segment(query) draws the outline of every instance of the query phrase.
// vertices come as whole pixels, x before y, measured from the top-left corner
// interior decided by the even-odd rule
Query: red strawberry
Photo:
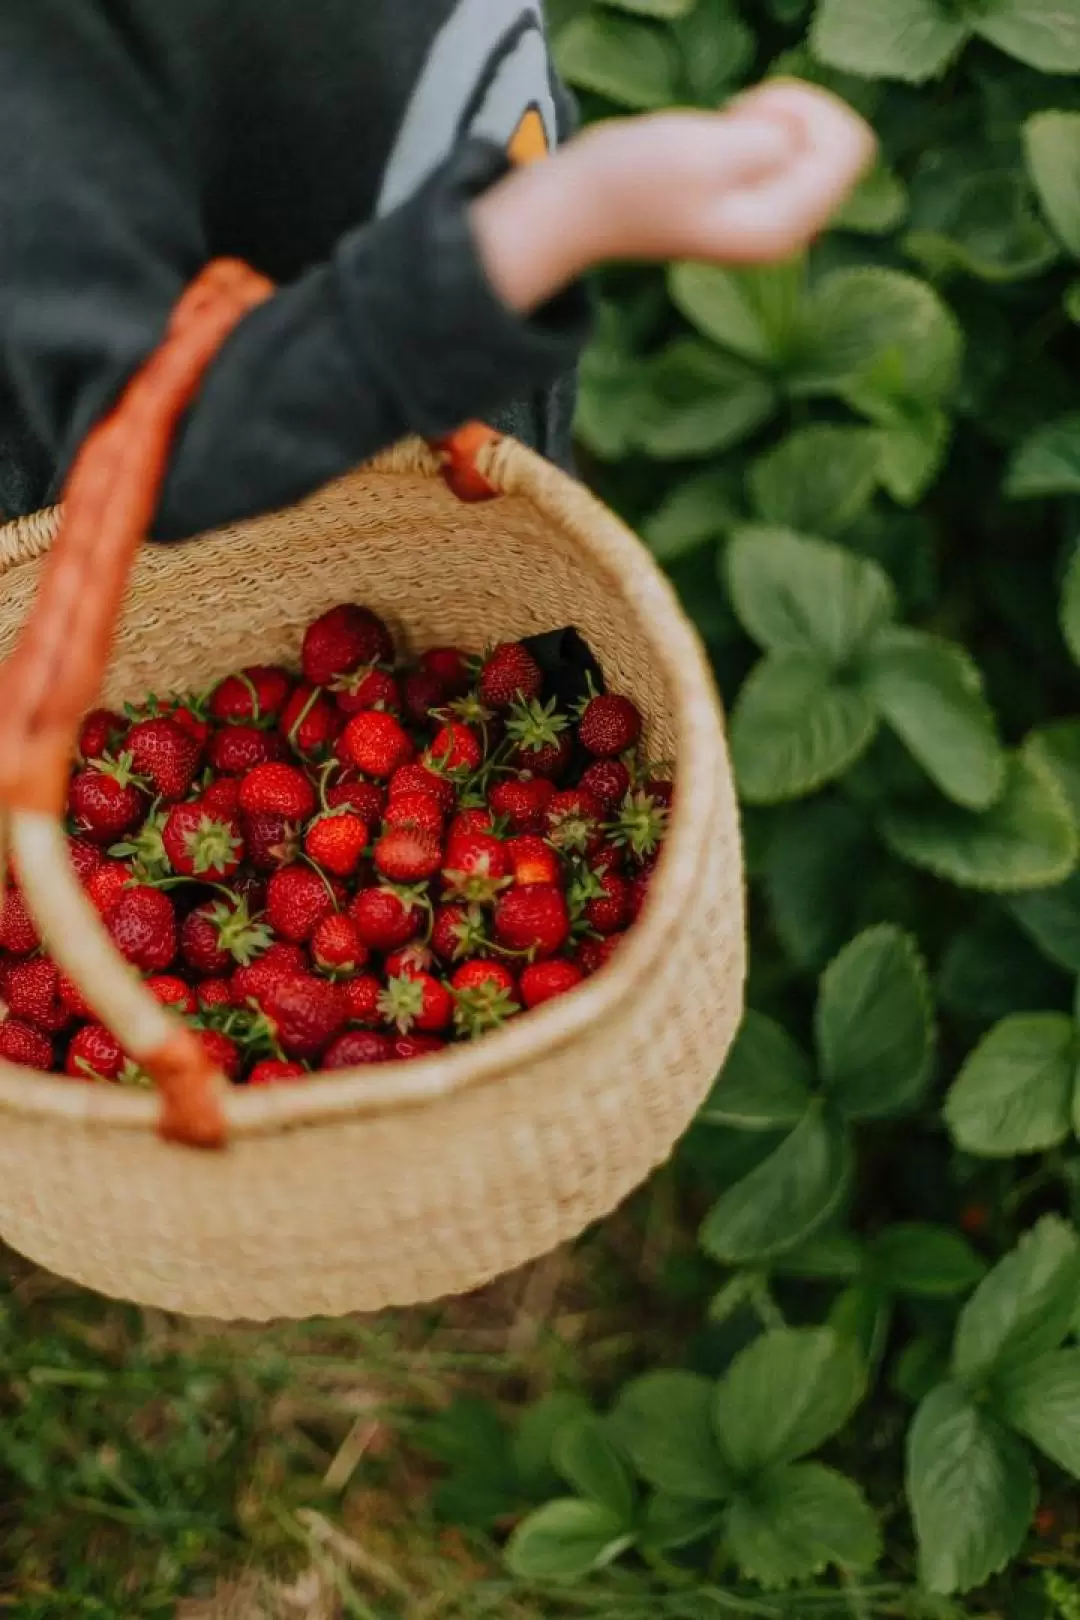
[[[333,913],[322,918],[315,928],[311,942],[311,953],[316,966],[330,975],[354,974],[366,965],[369,955],[367,947],[361,942],[355,923],[346,915]]]
[[[558,855],[544,839],[534,834],[527,834],[506,840],[505,851],[511,867],[515,885],[522,887],[538,884],[557,885],[562,882],[562,864]]]
[[[488,985],[513,996],[517,988],[514,976],[502,962],[473,960],[462,964],[453,975],[450,986],[457,992],[476,990]]]
[[[433,949],[441,959],[448,962],[457,961],[481,949],[488,942],[483,911],[479,906],[454,903],[442,906],[435,913],[431,938]]]
[[[367,775],[381,779],[390,779],[399,767],[411,760],[413,753],[413,745],[400,723],[395,717],[382,711],[372,710],[355,715],[348,721],[341,739],[341,753],[353,766]]]
[[[125,862],[111,859],[103,862],[87,881],[86,891],[94,906],[104,918],[112,909],[133,882],[132,868]],[[0,943],[3,943],[3,933],[0,929]]]
[[[309,625],[303,639],[301,660],[304,676],[314,686],[330,687],[338,677],[349,674],[364,665],[393,662],[395,654],[393,639],[386,624],[371,609],[347,602],[330,609]]]
[[[446,705],[450,697],[448,689],[436,676],[420,668],[406,676],[402,684],[402,707],[407,718],[415,725],[422,726],[426,724],[433,713]]]
[[[232,999],[239,1007],[252,1003],[261,1006],[268,991],[278,981],[306,973],[307,967],[304,955],[299,946],[279,941],[274,943],[254,961],[237,967],[232,976]]]
[[[68,798],[69,807],[81,834],[95,844],[110,844],[137,826],[145,813],[146,800],[139,786],[133,781],[130,755],[125,754],[117,761],[100,760],[73,775],[69,785]]]
[[[624,865],[624,852],[622,848],[614,844],[604,843],[588,858],[591,869],[598,875],[613,871],[621,871]]]
[[[578,965],[563,957],[531,964],[522,972],[520,983],[520,992],[526,1007],[530,1009],[570,991],[583,981],[584,973]]]
[[[283,708],[279,723],[280,729],[294,750],[305,757],[320,756],[335,740],[341,731],[342,719],[341,713],[325,694],[318,689],[308,685],[300,685],[294,692]]]
[[[159,972],[167,969],[175,958],[177,947],[176,919],[173,906],[167,895],[157,889],[138,884],[125,889],[108,913],[106,927],[117,948],[128,961],[145,972]]]
[[[221,1031],[212,1029],[199,1031],[199,1037],[211,1060],[227,1079],[234,1082],[239,1080],[243,1061],[242,1054],[236,1043]]]
[[[367,825],[360,817],[348,811],[319,816],[308,827],[304,840],[304,847],[308,857],[319,866],[339,877],[349,877],[357,870],[368,843],[369,835]]]
[[[207,746],[207,761],[216,773],[231,776],[244,776],[259,765],[283,758],[286,752],[284,739],[277,732],[264,730],[253,725],[241,724],[227,725],[212,735]]]
[[[393,1060],[395,1047],[389,1036],[374,1031],[360,1030],[351,1030],[338,1037],[326,1051],[323,1061],[323,1068],[327,1070],[349,1069]]]
[[[603,893],[587,900],[583,910],[584,921],[596,932],[606,936],[620,932],[630,919],[630,885],[626,878],[615,872],[606,872],[597,879]]]
[[[194,1015],[198,1010],[198,1003],[194,991],[179,977],[172,975],[155,975],[146,980],[146,987],[163,1005],[175,1008],[180,1012]]]
[[[610,959],[625,937],[624,933],[616,933],[601,939],[586,939],[578,949],[577,960],[584,974],[590,976],[600,970]]]
[[[398,1034],[393,1039],[393,1057],[399,1061],[406,1061],[433,1054],[444,1049],[447,1043],[436,1036],[428,1034]]]
[[[442,862],[442,847],[439,838],[427,832],[407,826],[391,826],[379,837],[374,846],[373,857],[375,867],[384,878],[394,884],[409,884],[429,878],[439,870]]]
[[[55,965],[43,955],[13,962],[6,973],[4,997],[11,1015],[48,1033],[56,1032],[68,1022],[69,1011],[58,995],[59,974]]]
[[[394,773],[389,784],[389,797],[391,801],[397,797],[416,792],[426,792],[435,798],[446,815],[451,813],[457,800],[453,784],[444,776],[417,762],[400,766]]]
[[[86,1080],[116,1080],[125,1064],[125,1055],[119,1042],[111,1032],[99,1023],[93,1022],[84,1025],[75,1033],[69,1044],[64,1063],[65,1072],[71,1077]]]
[[[520,1003],[515,999],[516,987],[513,977],[502,964],[485,962],[468,962],[458,969],[453,978],[454,1024],[459,1035],[471,1039],[501,1026],[507,1019],[520,1011]]]
[[[497,893],[510,883],[510,863],[503,842],[490,834],[478,833],[453,840],[448,848],[442,865],[448,893],[469,903],[483,904],[490,903]]]
[[[540,832],[544,825],[544,812],[553,794],[552,782],[541,776],[521,775],[498,782],[490,789],[489,804],[496,815],[505,818],[513,832],[523,834]]]
[[[447,841],[449,845],[462,838],[467,838],[478,833],[492,833],[495,826],[495,819],[491,811],[485,807],[470,807],[459,812],[453,819],[448,830]]]
[[[69,1019],[83,1019],[93,1021],[97,1019],[97,1014],[86,1001],[80,988],[64,974],[59,973],[57,983],[57,994],[61,1004],[68,1014]]]
[[[108,708],[95,708],[88,712],[81,723],[77,747],[78,757],[84,764],[114,752],[119,747],[126,732],[128,723],[124,716]]]
[[[552,699],[546,705],[534,700],[516,703],[512,707],[506,729],[507,736],[514,744],[512,761],[517,767],[546,778],[556,778],[563,773],[572,756],[573,744],[569,718],[557,710],[556,700]]]
[[[297,824],[278,814],[259,813],[243,817],[242,823],[248,861],[259,872],[270,873],[295,861],[300,849],[299,830]]]
[[[630,882],[628,900],[628,908],[630,921],[636,921],[640,915],[645,903],[655,867],[655,861],[641,868]]]
[[[457,647],[443,646],[429,649],[420,656],[420,668],[427,674],[439,680],[451,697],[461,696],[467,691],[472,683],[469,657]]]
[[[102,864],[104,858],[100,850],[91,843],[74,835],[69,835],[67,841],[68,854],[73,868],[81,883],[85,885]]]
[[[199,742],[173,718],[161,716],[138,721],[130,728],[125,741],[126,752],[130,754],[136,773],[148,780],[155,796],[170,801],[183,799],[191,792],[202,751]]]
[[[289,1056],[300,1058],[318,1058],[340,1033],[345,1023],[346,1007],[339,987],[311,974],[297,974],[277,980],[269,986],[262,999],[263,1012],[275,1030],[280,1045]]]
[[[399,1033],[406,1034],[414,1029],[422,1032],[433,1033],[447,1028],[452,1021],[454,1010],[454,1000],[446,986],[430,974],[418,972],[410,974],[390,977],[379,1001],[380,1012],[386,1022],[396,1027]]]
[[[596,759],[582,774],[579,786],[592,794],[609,813],[617,810],[630,789],[631,781],[628,768],[619,759]]]
[[[514,701],[536,699],[542,689],[542,674],[539,666],[526,648],[518,642],[508,642],[497,645],[482,667],[477,693],[483,704],[494,709],[508,709]]]
[[[211,1009],[222,1006],[231,1006],[234,1000],[232,985],[228,979],[214,976],[203,980],[197,985],[197,1006],[203,1009]]]
[[[434,953],[432,949],[419,941],[414,941],[386,955],[384,970],[387,977],[415,975],[429,972],[434,964]]]
[[[278,869],[270,879],[267,898],[267,915],[270,926],[280,938],[302,944],[310,939],[318,923],[336,909],[334,893],[324,878],[307,866],[295,864]]]
[[[350,716],[368,710],[377,709],[398,713],[402,707],[401,693],[395,678],[389,671],[375,667],[367,667],[336,679],[332,688],[338,708],[342,713]]]
[[[527,887],[515,887],[499,896],[495,904],[494,933],[499,943],[510,949],[531,952],[538,958],[545,958],[556,954],[566,942],[570,929],[570,920],[565,897],[560,889],[552,885],[532,885]]]
[[[247,1084],[251,1086],[275,1085],[306,1077],[308,1072],[302,1063],[277,1059],[264,1059],[255,1064],[248,1075]]]
[[[240,785],[240,805],[245,814],[275,814],[294,821],[304,821],[314,813],[317,801],[315,790],[309,778],[298,767],[284,763],[272,762],[255,767],[243,778]]]
[[[28,955],[38,949],[41,943],[39,932],[20,889],[9,886],[4,895],[0,916],[0,947],[16,956]]]
[[[348,1022],[372,1026],[381,1025],[382,1019],[378,1004],[384,987],[381,982],[374,974],[360,974],[341,985]]]
[[[166,816],[161,834],[165,852],[172,870],[179,876],[196,877],[208,882],[223,882],[235,873],[244,855],[244,837],[239,823],[231,817],[213,816],[198,801],[173,806]]]
[[[579,740],[588,752],[599,757],[614,757],[633,747],[640,738],[642,727],[641,713],[630,699],[616,694],[605,694],[591,698],[584,710],[578,728]]]
[[[425,763],[442,771],[475,771],[482,762],[483,754],[480,742],[473,731],[462,722],[450,721],[438,731],[424,757]]]
[[[246,964],[269,945],[270,935],[265,924],[253,922],[247,902],[206,901],[187,915],[180,928],[180,950],[183,962],[202,978],[223,976],[238,963]]]
[[[651,777],[645,782],[643,791],[658,805],[669,810],[673,803],[674,785],[670,780]]]
[[[392,798],[386,809],[384,823],[386,828],[403,827],[429,834],[434,837],[440,837],[443,830],[443,811],[433,796],[425,792],[416,791],[411,793],[402,793]]]
[[[0,1023],[0,1060],[41,1070],[48,1070],[52,1067],[53,1055],[52,1043],[40,1031],[17,1019],[9,1018]]]
[[[666,834],[670,811],[647,791],[639,790],[628,795],[619,812],[611,837],[612,845],[625,850],[635,861],[644,862],[655,856]]]
[[[550,801],[545,814],[547,833],[552,843],[563,852],[589,855],[595,852],[603,841],[603,807],[599,800],[586,790],[578,788],[557,792]]]
[[[326,805],[329,810],[339,809],[348,810],[357,816],[369,827],[380,823],[386,804],[386,790],[374,783],[357,780],[337,783],[326,791]]]
[[[422,922],[422,912],[416,904],[408,902],[392,889],[387,887],[370,887],[359,891],[349,906],[349,915],[356,924],[362,942],[372,950],[389,951],[405,944],[418,932]]]
[[[229,723],[247,723],[272,721],[277,719],[292,690],[293,680],[286,670],[273,666],[250,666],[221,681],[210,696],[209,711],[217,721]]]
[[[199,801],[209,813],[235,817],[240,807],[240,782],[236,777],[228,776],[216,779],[203,789]]]

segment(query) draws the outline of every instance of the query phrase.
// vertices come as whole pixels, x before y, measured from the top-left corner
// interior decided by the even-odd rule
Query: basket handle
[[[224,1085],[197,1034],[159,1004],[116,950],[71,867],[63,827],[69,769],[82,716],[93,705],[103,680],[132,561],[153,518],[177,426],[219,349],[243,316],[273,294],[273,284],[240,261],[222,260],[209,264],[181,296],[159,349],[129,383],[116,406],[89,434],[67,479],[58,531],[43,565],[37,593],[13,651],[0,668],[0,875],[10,845],[22,887],[48,950],[162,1093],[161,1134],[168,1139],[204,1148],[225,1144]],[[498,492],[476,467],[477,450],[498,436],[476,423],[436,444],[450,488],[464,500],[485,500]]]

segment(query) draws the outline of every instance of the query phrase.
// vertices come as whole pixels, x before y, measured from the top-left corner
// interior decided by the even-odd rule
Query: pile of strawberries
[[[453,647],[431,648],[413,668],[400,668],[388,626],[370,609],[346,603],[323,614],[304,633],[299,676],[280,667],[251,667],[224,679],[204,698],[152,699],[125,714],[99,709],[85,717],[69,791],[69,850],[80,878],[116,946],[157,997],[193,1023],[230,1079],[254,1085],[296,1080],[318,1070],[413,1058],[473,1038],[573,988],[608,961],[643,904],[667,822],[672,785],[640,759],[641,716],[629,698],[597,692],[591,681],[572,712],[560,712],[533,653],[522,643],[503,643],[478,660]],[[0,1057],[77,1078],[140,1084],[146,1079],[44,951],[15,879],[7,889],[0,919]]]

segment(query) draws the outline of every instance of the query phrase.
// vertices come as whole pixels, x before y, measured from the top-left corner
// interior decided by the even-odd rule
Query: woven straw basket
[[[717,702],[704,656],[670,589],[635,538],[584,489],[518,444],[486,435],[450,445],[451,490],[444,456],[407,444],[297,507],[172,548],[138,547],[184,393],[159,365],[171,343],[196,375],[241,309],[226,310],[193,361],[191,331],[206,316],[206,291],[180,306],[169,342],[85,451],[69,484],[64,508],[0,529],[0,653],[0,792],[21,881],[49,948],[160,1086],[162,1094],[68,1081],[0,1064],[0,1237],[38,1262],[95,1289],[192,1315],[263,1320],[380,1308],[468,1290],[547,1251],[611,1210],[666,1157],[716,1074],[740,1016],[744,967],[743,899],[735,802]],[[667,845],[642,918],[611,965],[576,991],[483,1039],[418,1061],[343,1073],[255,1093],[192,1072],[189,1040],[128,973],[72,886],[57,816],[77,718],[101,691],[109,703],[199,687],[246,663],[295,659],[304,625],[326,607],[350,597],[373,605],[406,648],[511,638],[574,623],[597,656],[613,688],[631,693],[645,711],[649,752],[675,760],[678,787]],[[81,522],[94,465],[107,461],[108,433],[125,427],[91,524]],[[59,636],[45,615],[69,576],[81,578]],[[107,576],[117,587],[97,626],[76,622]],[[130,585],[103,686],[100,677],[130,559]],[[138,415],[147,395],[168,401],[151,436]],[[43,641],[60,648],[49,681],[38,676]],[[190,1098],[200,1090],[214,1128],[200,1131]],[[134,461],[140,500],[118,494]],[[72,657],[97,637],[100,654]],[[83,546],[82,575],[67,564]]]

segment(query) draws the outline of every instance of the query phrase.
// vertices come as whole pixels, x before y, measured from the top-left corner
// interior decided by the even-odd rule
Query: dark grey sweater
[[[551,146],[570,128],[570,108],[549,64],[538,0],[7,0],[0,8],[0,515],[20,515],[52,498],[81,439],[159,340],[176,297],[203,263],[219,255],[239,255],[279,283],[282,290],[243,321],[214,364],[181,432],[158,519],[158,538],[172,538],[293,501],[409,431],[433,436],[475,416],[496,421],[560,461],[567,456],[572,367],[587,324],[583,293],[576,288],[528,321],[508,312],[488,286],[468,228],[467,201],[502,172],[521,122]]]

